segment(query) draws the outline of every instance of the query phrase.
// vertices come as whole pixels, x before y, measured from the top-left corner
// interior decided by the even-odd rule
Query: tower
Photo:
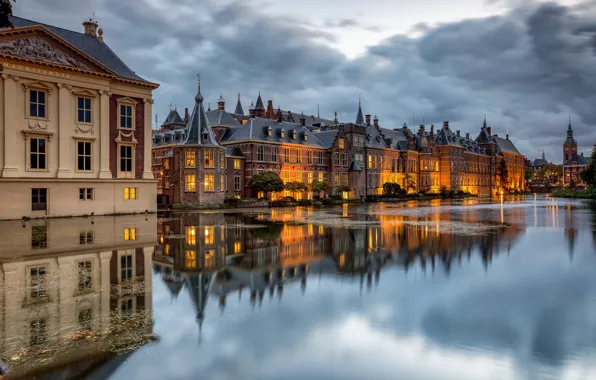
[[[577,153],[577,143],[573,137],[573,133],[572,124],[569,118],[569,122],[567,132],[567,137],[563,145],[563,163],[565,163],[574,157]]]

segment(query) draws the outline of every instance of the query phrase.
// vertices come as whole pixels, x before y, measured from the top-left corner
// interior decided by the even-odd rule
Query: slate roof
[[[306,126],[312,126],[318,124],[325,125],[323,126],[328,126],[336,124],[333,120],[323,118],[312,115],[306,115],[295,113],[290,111],[286,111],[282,110],[282,116],[284,121],[291,122],[299,122],[302,116],[304,117]]]
[[[366,147],[376,148],[380,148],[385,149],[390,147],[387,144],[383,135],[378,128],[372,125],[367,125],[365,131],[366,129],[366,144],[365,142]]]
[[[226,147],[225,150],[225,156],[228,157],[238,157],[243,158],[245,157],[241,150],[237,147]]]
[[[244,115],[244,112],[241,103],[240,97],[240,93],[238,93],[238,98],[236,106],[234,113],[240,115]]]
[[[327,130],[329,131],[315,132],[314,134],[323,144],[325,147],[330,148],[333,144],[338,132],[337,130]]]
[[[473,153],[478,154],[486,154],[486,152],[478,143],[478,141],[458,135],[450,130],[449,126],[443,126],[438,132],[435,141],[436,145],[447,145],[463,147],[465,152]]]
[[[185,125],[185,123],[175,108],[172,111],[171,109],[168,115],[162,124],[162,126],[170,125],[175,124]]]
[[[101,42],[97,37],[85,35],[85,34],[68,30],[26,19],[14,16],[10,18],[16,28],[40,25],[46,28],[59,36],[66,41],[105,66],[114,72],[120,77],[137,81],[148,82],[133,71],[117,56],[115,52],[111,50],[105,42]]]
[[[408,150],[409,142],[407,135],[410,131],[404,123],[404,127],[400,128],[392,129],[381,128],[381,132],[385,138],[387,146],[392,149],[397,150]]]
[[[187,131],[185,138],[181,145],[201,145],[220,146],[217,141],[212,129],[210,123],[203,106],[203,97],[201,94],[199,85],[197,94],[195,97],[195,105],[186,127]]]
[[[514,145],[511,140],[505,139],[494,135],[492,136],[491,136],[494,142],[496,143],[498,148],[500,152],[512,153],[516,154],[520,154],[520,153]]]
[[[263,118],[253,118],[248,120],[246,124],[240,128],[231,129],[227,130],[221,140],[222,143],[227,143],[237,141],[253,140],[282,143],[288,143],[312,146],[317,147],[326,147],[309,129],[299,124],[284,122],[280,123],[274,120]],[[293,138],[291,131],[296,131],[296,139]],[[269,127],[273,133],[270,137],[268,134]],[[280,137],[282,129],[284,132],[284,138]]]
[[[588,165],[588,161],[581,155],[575,154],[571,159],[564,163],[564,166],[579,165]],[[575,161],[575,165],[574,163]]]
[[[362,171],[362,167],[361,169],[357,162],[353,160],[350,165],[348,171]]]
[[[540,159],[535,159],[532,164],[532,166],[538,167],[543,166],[545,166],[549,164],[545,159],[539,158]]]
[[[360,125],[364,125],[364,121],[363,114],[360,101],[359,102],[359,106],[358,108],[357,115],[356,119],[355,124]]]
[[[242,126],[231,114],[224,110],[213,110],[207,112],[207,116],[212,126],[242,127]]]
[[[156,133],[152,135],[153,142],[153,146],[173,144],[178,144],[183,142],[186,136],[186,128],[179,128],[170,131],[166,131],[161,133]]]
[[[257,100],[256,107],[255,105],[254,110],[265,110],[265,109],[261,96],[260,91]]]

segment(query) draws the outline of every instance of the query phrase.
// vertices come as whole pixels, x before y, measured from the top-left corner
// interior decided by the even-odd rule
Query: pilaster
[[[58,152],[58,167],[57,178],[73,178],[73,169],[72,165],[75,161],[74,156],[74,145],[69,137],[71,132],[69,127],[74,125],[73,120],[72,120],[74,112],[71,112],[73,106],[70,91],[72,87],[68,85],[58,84],[58,130],[58,143],[59,147]]]
[[[104,179],[112,178],[112,174],[109,165],[109,156],[110,152],[109,141],[109,104],[110,92],[101,90],[100,93],[100,120],[99,124],[100,146],[99,153],[100,151],[100,167],[99,178]]]
[[[147,322],[147,326],[152,326],[152,279],[153,277],[152,262],[155,246],[143,247],[144,261],[144,274],[145,276],[144,281],[145,287],[144,291],[145,299],[145,306]]]
[[[110,251],[100,252],[100,279],[99,286],[101,303],[100,312],[100,331],[108,331],[110,320],[110,261],[113,253]]]
[[[4,133],[4,165],[2,173],[2,177],[19,177],[20,175],[16,159],[21,152],[16,152],[17,142],[18,126],[15,122],[17,115],[17,83],[20,79],[19,77],[5,74],[1,76],[4,80]]]
[[[144,99],[144,137],[143,166],[143,170],[142,179],[154,179],[153,173],[151,169],[151,161],[152,139],[152,104],[155,102],[151,99]]]
[[[74,324],[75,312],[75,303],[73,302],[73,298],[75,290],[75,280],[76,276],[73,257],[60,257],[57,259],[60,279],[58,291],[59,309],[58,315],[59,319],[60,332],[63,334],[70,333],[76,324]]]

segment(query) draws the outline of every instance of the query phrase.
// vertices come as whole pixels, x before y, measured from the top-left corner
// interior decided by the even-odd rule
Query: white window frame
[[[75,139],[75,172],[82,172],[86,173],[93,172],[94,162],[94,153],[93,155],[94,145],[93,140],[81,139]],[[78,160],[80,155],[79,152],[79,143],[86,143],[90,144],[90,168],[88,169],[79,169],[78,164]],[[86,157],[84,154],[81,156]]]
[[[117,276],[118,283],[127,282],[133,280],[136,276],[136,253],[135,249],[128,249],[126,250],[118,250],[117,270],[118,275]],[[131,279],[122,280],[122,256],[132,256],[131,265]]]
[[[26,171],[37,172],[49,172],[49,148],[50,136],[43,134],[27,134],[26,139]],[[31,140],[34,139],[40,140],[41,139],[45,140],[45,168],[42,169],[38,168],[31,168]]]
[[[135,173],[136,169],[135,164],[135,160],[136,146],[133,144],[121,144],[123,143],[117,145],[118,163],[117,161],[118,169],[117,167],[118,173],[118,178],[135,178]],[[121,147],[131,147],[131,171],[129,172],[125,171],[121,171],[121,163],[122,158],[121,153]]]
[[[118,129],[126,130],[127,131],[131,131],[135,130],[136,118],[136,108],[137,102],[133,99],[126,97],[121,98],[117,99],[117,113],[118,117],[117,122]],[[121,126],[121,121],[122,113],[121,106],[131,106],[131,128]]]

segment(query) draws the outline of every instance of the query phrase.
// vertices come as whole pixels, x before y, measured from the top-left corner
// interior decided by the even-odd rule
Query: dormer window
[[[164,136],[162,136],[162,143],[165,143],[166,141],[166,137]]]
[[[202,140],[204,141],[208,140],[208,133],[204,132],[203,134],[202,132]]]
[[[293,139],[296,139],[297,137],[297,135],[295,131],[293,131],[292,135]]]
[[[308,136],[305,132],[304,137],[304,141],[307,141],[308,140]]]
[[[281,132],[281,138],[285,138],[285,131],[283,130],[281,130],[280,134]]]
[[[267,134],[268,136],[272,136],[272,129],[270,126],[267,131]]]

